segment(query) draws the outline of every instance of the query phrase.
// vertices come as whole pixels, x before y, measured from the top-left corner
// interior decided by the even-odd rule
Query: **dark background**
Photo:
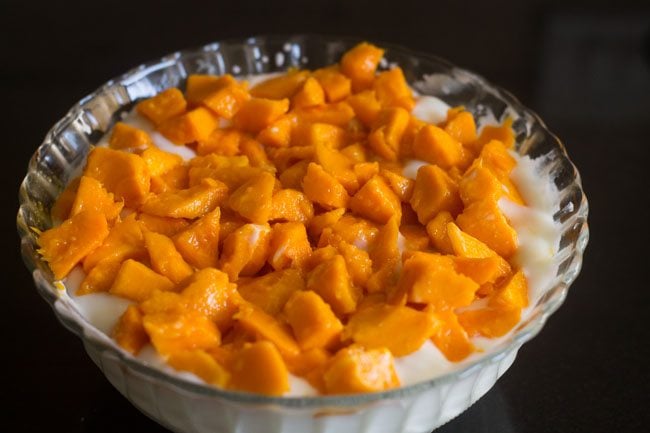
[[[37,295],[29,274],[21,262],[15,227],[18,188],[29,158],[51,126],[80,98],[127,69],[175,50],[197,46],[219,39],[269,33],[286,34],[308,32],[346,35],[394,43],[444,57],[514,92],[526,105],[538,111],[564,143],[582,175],[590,206],[591,239],[581,274],[562,308],[551,318],[539,336],[522,348],[514,365],[485,397],[440,432],[648,432],[650,392],[649,308],[648,169],[650,138],[650,12],[649,3],[581,1],[533,2],[494,0],[473,4],[462,1],[316,1],[285,1],[256,4],[246,0],[199,2],[81,1],[77,2],[0,1],[0,142],[3,149],[1,183],[8,201],[1,217],[6,254],[0,327],[3,405],[0,414],[0,432],[164,432],[119,396],[85,354],[78,339],[59,325],[46,303]]]

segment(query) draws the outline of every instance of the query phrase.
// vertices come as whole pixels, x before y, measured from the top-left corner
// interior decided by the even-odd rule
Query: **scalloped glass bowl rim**
[[[552,296],[536,308],[542,308],[541,312],[531,315],[524,326],[499,343],[489,352],[464,366],[429,380],[381,392],[348,395],[285,397],[273,397],[243,392],[226,390],[211,386],[192,382],[179,378],[170,373],[151,367],[123,352],[110,339],[86,320],[78,311],[72,324],[54,307],[55,313],[67,328],[86,342],[97,344],[110,351],[131,368],[140,373],[169,383],[186,391],[243,403],[300,408],[329,406],[348,407],[362,405],[382,400],[405,397],[429,390],[444,384],[461,380],[489,362],[496,362],[532,338],[540,331],[548,317],[560,307],[566,296],[568,289],[579,273],[582,263],[582,257],[588,238],[586,217],[588,204],[583,192],[581,207],[584,207],[585,221],[581,236],[576,242],[577,263],[569,268],[574,274],[572,278],[563,280],[558,284],[564,286],[557,296]],[[47,133],[42,144],[53,141],[61,125],[76,117],[87,103],[115,84],[121,85],[136,81],[152,69],[157,69],[166,64],[178,62],[183,56],[216,51],[223,45],[234,44],[253,47],[259,41],[269,41],[290,43],[312,38],[324,39],[330,42],[361,42],[358,38],[308,34],[287,36],[278,35],[268,36],[260,35],[242,39],[227,39],[207,44],[195,49],[180,50],[164,56],[157,60],[144,63],[108,81],[93,92],[79,100]],[[459,72],[488,89],[509,106],[527,114],[543,129],[554,142],[555,147],[568,159],[567,151],[559,138],[549,131],[542,119],[533,111],[525,107],[508,91],[491,84],[479,75],[454,65],[448,61],[433,55],[412,50],[398,45],[375,41],[378,45],[393,51],[398,51],[409,56],[435,62],[453,71]],[[40,295],[53,306],[59,298],[58,289],[42,274],[40,279],[47,287],[38,287]],[[39,285],[35,274],[42,272],[25,258],[26,265],[34,274],[35,283]],[[105,341],[88,336],[88,329],[104,337]],[[579,174],[576,169],[574,182],[582,188]],[[28,260],[40,261],[39,257],[32,257]],[[21,194],[20,204],[22,209],[24,201]],[[27,177],[20,186],[23,190]],[[556,286],[547,289],[553,290]]]

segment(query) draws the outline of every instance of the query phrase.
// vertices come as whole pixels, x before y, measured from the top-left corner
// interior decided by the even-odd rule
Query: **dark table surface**
[[[29,158],[49,128],[73,103],[109,79],[142,62],[162,56],[168,52],[226,38],[268,33],[330,33],[386,41],[442,56],[508,89],[540,114],[563,141],[581,173],[590,205],[591,238],[581,275],[571,289],[565,303],[533,341],[522,348],[514,365],[488,394],[457,419],[442,428],[440,432],[648,432],[650,401],[649,265],[648,164],[650,153],[650,10],[647,3],[616,2],[616,7],[587,1],[529,2],[495,0],[470,6],[461,1],[393,2],[338,0],[253,3],[249,1],[147,3],[132,1],[42,2],[0,1],[0,102],[3,157],[2,185],[9,200],[2,214],[5,245],[3,304],[1,316],[3,395],[0,432],[161,432],[165,430],[139,413],[113,389],[85,354],[79,340],[60,326],[46,303],[38,296],[20,257],[15,227],[16,195]]]

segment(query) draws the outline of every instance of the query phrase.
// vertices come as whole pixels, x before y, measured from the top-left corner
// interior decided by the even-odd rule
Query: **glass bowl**
[[[462,365],[455,371],[436,378],[390,391],[358,395],[277,398],[224,390],[192,382],[146,365],[121,349],[108,337],[85,320],[37,252],[37,231],[52,227],[49,209],[66,184],[83,166],[89,150],[135,102],[172,86],[183,87],[186,77],[191,73],[249,75],[284,71],[292,66],[312,69],[337,62],[343,52],[360,41],[352,39],[311,35],[285,37],[269,36],[213,43],[197,49],[173,53],[157,61],[142,65],[107,83],[75,105],[48,133],[30,161],[27,174],[20,188],[20,207],[17,218],[23,258],[33,277],[38,291],[51,305],[61,323],[81,338],[87,352],[113,385],[141,411],[169,429],[178,432],[334,432],[339,433],[428,432],[458,415],[488,391],[513,362],[520,346],[538,333],[547,319],[562,303],[569,287],[580,271],[583,253],[588,240],[587,205],[579,174],[569,159],[563,145],[546,127],[538,116],[523,106],[509,93],[490,84],[480,77],[436,57],[385,44],[386,52],[381,69],[397,64],[401,66],[409,83],[419,94],[435,96],[452,106],[463,105],[474,114],[479,125],[491,119],[502,120],[508,115],[515,118],[516,152],[535,158],[544,157],[541,182],[555,183],[560,193],[553,218],[562,226],[559,250],[554,259],[556,272],[543,295],[530,307],[519,325],[484,356]]]

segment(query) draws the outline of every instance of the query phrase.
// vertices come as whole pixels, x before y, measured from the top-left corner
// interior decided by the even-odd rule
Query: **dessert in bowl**
[[[306,387],[292,386],[288,395],[272,397],[210,387],[193,376],[177,372],[151,358],[134,357],[119,347],[102,328],[82,296],[75,295],[70,275],[67,289],[56,282],[48,266],[37,253],[37,236],[32,229],[45,230],[52,226],[49,210],[65,185],[80,172],[91,149],[120,120],[133,125],[133,104],[151,97],[170,87],[182,87],[191,73],[248,76],[284,71],[289,67],[316,69],[336,62],[357,42],[314,37],[262,38],[209,45],[200,50],[176,54],[115,79],[84,100],[54,127],[30,164],[30,171],[22,187],[19,220],[25,260],[33,270],[37,286],[65,325],[81,336],[88,352],[111,382],[141,410],[175,431],[335,431],[428,431],[456,416],[487,391],[512,362],[519,346],[539,330],[547,316],[559,306],[578,271],[588,234],[586,222],[587,208],[579,177],[558,140],[548,132],[540,120],[510,96],[468,72],[456,68],[443,61],[388,46],[380,71],[399,65],[420,102],[412,112],[420,116],[439,114],[431,123],[446,121],[446,107],[463,105],[484,132],[486,125],[512,121],[514,150],[518,163],[511,175],[532,209],[543,210],[542,216],[515,207],[503,208],[522,240],[549,232],[545,263],[535,265],[526,275],[532,289],[528,295],[530,302],[515,329],[481,347],[480,338],[471,342],[484,353],[475,353],[461,361],[436,372],[432,365],[445,365],[446,360],[422,354],[415,358],[395,360],[401,387],[354,395],[316,395]],[[531,247],[522,249],[522,259],[539,257],[539,243],[523,241]],[[415,166],[409,170],[419,173],[423,167]],[[418,267],[405,261],[405,269]],[[519,226],[527,221],[528,233]],[[370,212],[369,218],[383,218]],[[361,205],[354,212],[364,213]],[[533,224],[537,215],[540,225]]]

